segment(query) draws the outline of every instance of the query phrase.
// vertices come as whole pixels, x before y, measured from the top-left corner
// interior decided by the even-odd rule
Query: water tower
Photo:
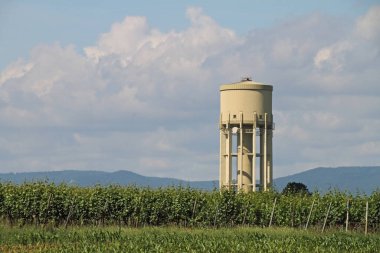
[[[259,190],[264,191],[268,190],[272,185],[273,179],[273,168],[272,141],[274,126],[272,111],[272,96],[273,86],[252,81],[251,78],[243,78],[240,82],[221,85],[220,90],[220,174],[219,180],[221,189],[224,188],[231,189],[235,187],[239,190],[246,192]],[[256,169],[257,165],[258,163],[260,169]],[[258,184],[255,183],[258,178]]]

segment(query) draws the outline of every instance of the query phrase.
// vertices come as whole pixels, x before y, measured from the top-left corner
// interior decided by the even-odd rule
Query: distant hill
[[[89,186],[97,184],[105,185],[110,184],[128,185],[145,186],[155,188],[169,186],[180,186],[189,187],[207,190],[211,190],[218,187],[218,181],[186,181],[172,178],[150,177],[143,176],[129,171],[103,172],[101,171],[86,171],[67,170],[63,171],[37,172],[7,173],[0,174],[0,181],[4,182],[8,181],[16,183],[22,183],[26,181],[42,181],[46,180],[50,182],[60,183],[64,182],[68,184],[83,186]],[[292,175],[275,179],[274,183],[277,190],[281,191],[288,182],[300,182],[306,185],[310,191],[318,190],[321,194],[331,189],[336,189],[353,193],[365,193],[369,194],[380,187],[380,166],[376,167],[348,167],[326,168],[317,168]]]
[[[337,189],[341,191],[347,191],[353,193],[365,193],[369,194],[377,189],[380,189],[380,166],[373,167],[338,167],[334,168],[324,167],[316,168],[292,175],[275,179],[274,182],[277,190],[282,190],[288,182],[300,182],[306,185],[310,191],[318,190],[323,193],[331,189]]]
[[[114,172],[92,171],[63,170],[65,171],[36,172],[6,173],[0,175],[0,181],[7,182],[22,183],[26,181],[45,181],[57,183],[61,183],[63,182],[69,184],[83,186],[89,186],[98,184],[105,185],[113,184],[142,186],[155,188],[169,186],[180,186],[189,187],[207,190],[211,190],[214,188],[218,187],[218,181],[186,181],[172,178],[150,177],[143,176],[132,172],[123,170]]]

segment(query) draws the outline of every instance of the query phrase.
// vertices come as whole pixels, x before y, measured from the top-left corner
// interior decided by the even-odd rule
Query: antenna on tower
[[[252,81],[252,77],[250,76],[243,76],[241,79],[242,82],[247,81]]]

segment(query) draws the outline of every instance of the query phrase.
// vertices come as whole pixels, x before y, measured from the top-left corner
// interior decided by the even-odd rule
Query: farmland
[[[341,228],[346,225],[347,217],[350,230],[363,231],[366,214],[366,204],[368,201],[368,209],[367,222],[369,231],[378,231],[380,223],[380,191],[376,191],[369,195],[352,195],[344,192],[332,191],[323,195],[316,193],[309,195],[282,195],[276,192],[237,193],[232,191],[217,191],[207,192],[189,188],[173,187],[158,189],[141,188],[137,187],[107,186],[80,187],[63,184],[57,185],[50,183],[37,182],[18,185],[14,184],[0,184],[0,216],[2,223],[12,226],[34,225],[39,226],[113,225],[133,227],[152,226],[211,227],[257,226],[262,227],[272,226],[303,228],[308,221],[308,226],[319,228],[325,223],[326,227]]]
[[[305,231],[287,228],[233,228],[210,229],[212,228],[195,229],[171,227],[124,228],[108,227],[78,227],[45,229],[29,227],[19,228],[0,228],[0,252],[7,252],[308,252],[380,252],[380,237],[375,235],[365,235],[354,233],[332,232],[328,231],[323,234],[313,231]]]
[[[123,252],[192,252],[248,252],[254,250],[260,252],[302,252],[307,251],[330,252],[379,252],[380,248],[379,226],[380,222],[380,191],[375,191],[371,195],[359,194],[354,195],[337,191],[332,191],[322,195],[318,193],[299,195],[295,194],[285,195],[275,192],[238,193],[231,191],[202,191],[189,188],[173,187],[157,189],[117,186],[118,185],[82,187],[42,182],[18,184],[0,183],[0,252],[46,251],[51,252],[102,252],[106,251]]]

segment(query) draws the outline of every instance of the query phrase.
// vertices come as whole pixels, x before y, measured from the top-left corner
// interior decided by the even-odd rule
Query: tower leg
[[[260,174],[260,178],[259,187],[260,191],[263,191],[264,189],[264,154],[264,131],[263,127],[260,127],[260,142],[259,140],[260,146],[260,170],[259,168]]]
[[[264,178],[263,187],[263,191],[267,191],[268,175],[268,159],[267,154],[268,156],[267,147],[267,138],[268,140],[267,131],[267,113],[265,113],[264,120],[264,150],[263,159],[264,157],[263,166]]]
[[[220,132],[220,159],[219,178],[219,188],[222,189],[226,184],[226,180],[225,182],[226,176],[226,155],[228,155],[228,153],[226,153],[226,136],[224,132],[224,129],[221,129]]]
[[[232,179],[232,154],[231,156],[232,148],[232,136],[231,129],[228,124],[227,127],[227,138],[225,143],[226,147],[225,167],[225,181],[228,188],[229,189],[231,189]]]
[[[252,137],[252,173],[251,171],[252,179],[252,191],[256,191],[256,122],[257,116],[255,111],[253,115],[253,120]]]
[[[245,165],[243,159],[243,155],[244,149],[242,148],[243,146],[244,139],[243,118],[243,114],[244,113],[240,112],[240,134],[238,140],[238,144],[239,142],[240,150],[238,147],[238,154],[239,152],[238,161],[238,170],[239,178],[238,180],[239,190],[242,190],[243,186],[243,166]]]
[[[272,145],[273,131],[272,129],[268,129],[267,145],[268,169],[269,175],[268,179],[268,183],[269,187],[272,187],[273,185],[273,154]]]

